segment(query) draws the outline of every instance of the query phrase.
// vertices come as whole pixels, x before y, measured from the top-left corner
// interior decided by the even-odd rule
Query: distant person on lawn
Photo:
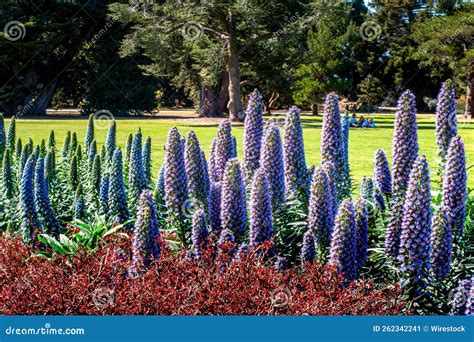
[[[355,127],[359,126],[357,124],[357,117],[355,113],[354,113],[349,120],[349,126],[351,127]]]

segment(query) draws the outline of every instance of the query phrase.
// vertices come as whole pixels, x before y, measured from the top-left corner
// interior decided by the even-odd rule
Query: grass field
[[[207,152],[216,132],[218,120],[214,119],[210,120],[181,117],[173,118],[164,117],[159,118],[135,119],[117,119],[117,139],[120,145],[124,146],[127,135],[131,132],[135,132],[137,128],[141,126],[144,137],[151,136],[153,149],[153,174],[155,175],[163,160],[164,154],[164,146],[169,129],[174,126],[178,127],[184,136],[187,131],[194,130],[197,134],[202,146]],[[384,148],[390,161],[391,155],[391,146],[393,126],[393,115],[373,116],[377,129],[365,129],[351,128],[350,132],[349,153],[351,172],[356,186],[363,176],[373,176],[373,156],[376,148]],[[17,121],[17,135],[25,142],[28,137],[32,138],[36,144],[47,138],[50,130],[55,129],[57,143],[60,147],[67,130],[77,131],[79,142],[83,142],[87,122],[85,117],[84,119],[21,119]],[[302,116],[305,142],[305,147],[308,165],[319,165],[320,155],[321,117]],[[436,149],[434,115],[419,115],[418,120],[420,153],[427,155],[432,172],[436,169],[435,157]],[[468,166],[474,164],[474,122],[468,122],[458,119],[459,133],[465,141]],[[104,144],[107,131],[108,122],[100,121],[96,128],[96,138],[99,145]],[[239,158],[243,157],[243,146],[242,141],[243,129],[242,125],[234,125],[233,134],[237,137]],[[474,187],[473,167],[468,172],[468,182],[470,187]],[[279,119],[283,122],[283,116],[273,116]],[[6,120],[7,125],[10,120]]]

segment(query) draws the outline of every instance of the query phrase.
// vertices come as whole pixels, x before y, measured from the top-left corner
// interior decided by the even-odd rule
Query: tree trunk
[[[218,105],[217,103],[219,113],[221,117],[223,113],[227,112],[227,107],[229,100],[229,74],[228,72],[224,72],[223,74],[221,87],[220,90],[218,100]]]
[[[29,116],[42,116],[46,115],[47,108],[51,101],[51,99],[56,89],[57,83],[57,79],[52,81],[49,85],[42,89],[42,90],[33,100],[31,97],[21,109],[17,115],[18,116],[26,115]]]
[[[467,87],[466,96],[466,102],[465,117],[471,119],[474,117],[474,60],[473,60],[469,62],[468,69]]]
[[[317,116],[318,114],[318,104],[314,103],[311,105],[312,115]]]
[[[240,85],[239,52],[237,44],[235,37],[231,37],[228,42],[228,63],[229,85],[228,89],[229,97],[229,102],[228,106],[229,112],[229,116],[231,121],[242,121],[244,118],[244,114],[242,109],[241,92]]]

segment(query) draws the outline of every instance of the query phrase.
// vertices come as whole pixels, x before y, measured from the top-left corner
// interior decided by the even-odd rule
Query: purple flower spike
[[[207,203],[206,203],[208,194],[207,191],[207,172],[205,172],[205,168],[202,157],[199,142],[195,132],[190,131],[187,135],[184,155],[187,179],[187,185],[189,193],[189,197],[197,201],[197,203],[202,204],[205,209],[207,209]]]
[[[285,122],[284,141],[284,156],[285,178],[285,189],[287,197],[296,196],[306,202],[307,200],[310,180],[305,157],[303,133],[300,118],[300,108],[293,106],[288,111]]]
[[[308,228],[313,232],[316,243],[323,254],[327,251],[330,245],[331,235],[333,231],[334,219],[334,210],[335,200],[332,193],[327,173],[321,168],[316,168],[312,179],[308,212]]]
[[[165,160],[166,166],[164,171],[165,191],[165,200],[166,206],[169,212],[180,217],[182,214],[182,207],[188,198],[187,181],[184,158],[184,151],[180,133],[176,127],[173,127],[169,132],[165,150]]]
[[[221,220],[222,228],[231,230],[235,235],[236,237],[240,238],[245,234],[247,222],[246,203],[246,193],[241,171],[240,164],[236,158],[228,160],[226,167],[222,183],[221,206]]]
[[[219,232],[221,229],[221,217],[220,219],[221,211],[221,192],[222,188],[220,183],[211,183],[209,195],[209,200],[208,204],[209,208],[209,216],[211,229],[213,233]]]
[[[463,234],[466,214],[467,186],[467,179],[465,153],[463,140],[458,136],[451,139],[451,141],[446,158],[445,173],[443,177],[443,182],[442,195],[443,203],[450,227],[451,232],[456,236]]]
[[[203,251],[207,248],[208,238],[208,231],[206,222],[206,218],[203,209],[198,209],[193,213],[192,228],[192,234],[191,238],[193,251],[194,255],[201,260]]]
[[[402,227],[401,231],[399,255],[398,258],[401,263],[401,271],[409,274],[410,279],[413,284],[421,285],[430,268],[430,237],[431,233],[430,188],[430,181],[428,164],[424,155],[422,155],[416,159],[411,172],[403,210]]]
[[[315,260],[316,256],[316,252],[314,235],[312,231],[308,230],[304,235],[303,237],[303,241],[301,253],[301,261],[303,264],[307,262],[312,262]]]
[[[393,205],[387,230],[385,245],[386,254],[394,258],[398,255],[400,243],[400,232],[402,224],[403,212],[403,205],[409,177],[414,162],[417,157],[418,151],[416,114],[416,106],[415,97],[411,92],[407,90],[400,96],[395,117],[394,129],[392,147],[392,161],[393,167],[392,171],[393,177],[392,183],[393,201]]]
[[[452,251],[452,244],[453,238],[443,206],[439,207],[434,214],[431,230],[431,240],[432,246],[430,259],[432,264],[433,272],[436,277],[445,278],[449,275]]]
[[[158,240],[160,236],[159,227],[155,206],[151,195],[145,189],[139,198],[139,202],[137,218],[134,229],[133,236],[132,252],[133,252],[132,266],[130,274],[132,275],[144,270],[149,266],[152,261],[158,259],[160,255],[160,247],[158,243]]]
[[[213,167],[214,173],[214,178],[216,182],[220,182],[223,178],[227,162],[229,159],[233,158],[234,150],[231,125],[230,121],[223,121],[219,126],[217,133],[215,142]]]
[[[354,205],[356,214],[356,234],[357,256],[357,272],[359,273],[365,263],[367,258],[368,246],[368,212],[366,202],[363,198],[360,198],[355,201]]]
[[[390,196],[392,192],[392,179],[390,170],[386,155],[383,149],[379,149],[375,152],[374,163],[374,179],[376,187],[381,193],[387,196]]]
[[[257,247],[269,240],[273,240],[273,232],[271,203],[269,193],[269,185],[265,174],[263,170],[259,169],[255,174],[252,185],[250,208],[250,226],[249,230],[250,240],[250,245],[253,247]]]
[[[354,207],[350,199],[351,198],[346,198],[340,204],[335,222],[334,231],[332,237],[329,262],[337,267],[339,273],[343,273],[345,280],[352,280],[356,276],[357,266],[357,262],[356,219]]]
[[[269,188],[272,205],[272,210],[275,212],[281,205],[284,201],[285,191],[285,178],[282,145],[279,127],[273,122],[269,122],[266,127],[260,154],[260,164],[262,169],[267,176],[269,183]]]
[[[331,93],[326,96],[324,108],[324,114],[321,137],[321,163],[330,162],[334,164],[336,171],[336,179],[338,198],[342,198],[344,163],[344,151],[341,122],[338,97],[336,93]]]
[[[263,130],[263,107],[262,98],[258,90],[256,88],[249,96],[245,115],[244,130],[244,147],[243,170],[244,177],[246,181],[250,181],[254,173],[259,167],[260,153]]]
[[[451,310],[450,315],[464,315],[468,312],[471,313],[473,309],[469,307],[472,305],[472,286],[473,282],[471,277],[470,279],[464,279],[460,281],[454,293],[454,295],[451,301]]]
[[[456,103],[455,92],[452,80],[448,80],[443,83],[437,98],[436,117],[436,139],[438,147],[438,151],[437,151],[443,166],[447,154],[451,139],[457,135]]]

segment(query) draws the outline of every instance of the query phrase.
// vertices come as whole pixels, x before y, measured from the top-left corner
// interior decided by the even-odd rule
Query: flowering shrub
[[[129,265],[128,240],[108,241],[107,247],[92,255],[84,252],[74,257],[60,257],[53,260],[29,257],[33,251],[17,238],[7,238],[4,234],[0,238],[0,264],[4,267],[0,276],[0,312],[7,315],[22,314],[151,315],[202,315],[206,314],[227,315],[250,315],[273,314],[296,315],[391,315],[400,313],[404,303],[400,300],[400,290],[396,285],[378,289],[372,282],[361,282],[345,287],[339,286],[340,278],[332,267],[323,267],[319,264],[306,264],[304,273],[298,266],[280,274],[274,267],[267,267],[247,257],[232,262],[224,273],[217,272],[214,253],[206,253],[204,263],[199,265],[188,261],[182,254],[174,255],[165,250],[158,263],[154,264],[146,273],[131,278],[125,273]]]

